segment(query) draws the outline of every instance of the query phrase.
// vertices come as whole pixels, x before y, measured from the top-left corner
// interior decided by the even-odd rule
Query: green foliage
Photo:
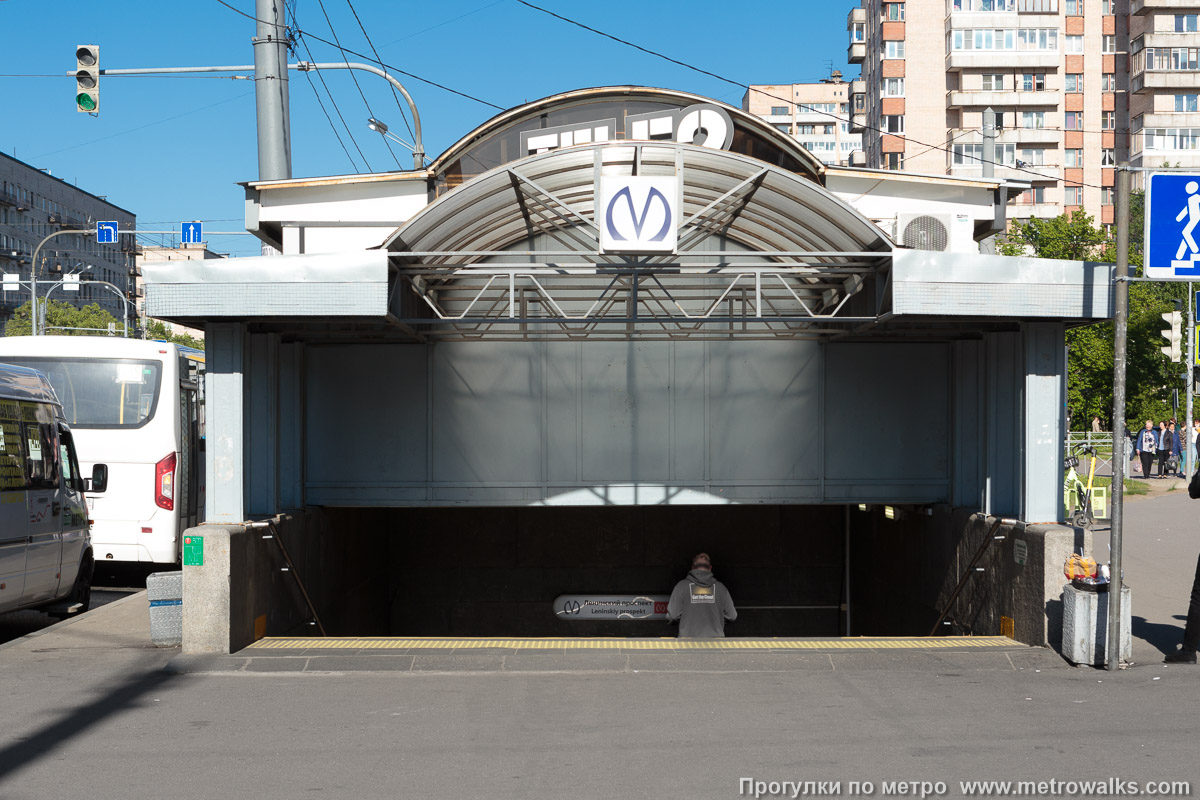
[[[1172,416],[1172,389],[1180,388],[1181,417],[1185,386],[1182,376],[1186,365],[1169,361],[1159,348],[1167,343],[1160,332],[1167,327],[1160,314],[1174,310],[1173,300],[1182,299],[1185,332],[1187,325],[1187,283],[1130,283],[1126,371],[1126,418],[1134,429],[1145,419],[1162,420]],[[1068,360],[1067,404],[1073,430],[1089,430],[1093,416],[1099,416],[1107,431],[1111,427],[1114,327],[1111,321],[1067,330]],[[1116,261],[1116,243],[1083,212],[1047,220],[1032,219],[1027,223],[1014,223],[1007,235],[998,244],[998,252],[1007,255],[1033,255],[1038,257],[1111,262]],[[1144,194],[1136,191],[1130,198],[1129,264],[1131,274],[1139,275],[1143,257]]]
[[[204,341],[184,333],[175,333],[163,322],[159,320],[149,319],[145,327],[145,339],[163,340],[174,344],[204,350]]]
[[[95,303],[79,308],[63,301],[52,299],[46,302],[45,318],[46,335],[93,335],[102,334],[108,330],[109,324],[115,324],[118,335],[123,331],[123,324]],[[32,331],[30,302],[26,303],[17,308],[5,326],[5,336],[30,335]],[[64,330],[64,328],[89,328],[95,330]]]

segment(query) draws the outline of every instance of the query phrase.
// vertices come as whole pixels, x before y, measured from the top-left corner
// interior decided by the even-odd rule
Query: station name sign
[[[609,620],[665,620],[670,595],[563,595],[556,598],[553,603],[554,612],[559,619],[586,621]]]
[[[676,109],[667,108],[647,113],[628,115],[625,120],[625,135],[620,137],[616,118],[601,119],[527,131],[520,133],[520,145],[524,155],[534,155],[577,145],[613,141],[662,141],[695,145],[716,149],[728,149],[733,139],[734,127],[732,119],[725,109],[715,104],[699,103]]]

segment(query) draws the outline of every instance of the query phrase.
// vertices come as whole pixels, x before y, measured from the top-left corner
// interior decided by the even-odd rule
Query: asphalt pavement
[[[731,798],[753,796],[755,786],[810,781],[829,795],[852,796],[850,781],[870,781],[877,798],[885,781],[945,782],[945,796],[963,796],[961,781],[1185,781],[1200,792],[1194,728],[1200,668],[1158,663],[1180,632],[1200,540],[1194,520],[1200,506],[1164,483],[1126,505],[1126,577],[1134,588],[1135,666],[1116,672],[1071,667],[1047,650],[1013,647],[1000,659],[991,652],[870,651],[837,660],[818,653],[782,653],[754,668],[684,656],[648,669],[560,655],[522,670],[412,669],[239,671],[179,670],[176,649],[155,649],[149,642],[145,594],[133,595],[0,648],[0,797],[13,800],[56,798],[362,797],[483,798]]]

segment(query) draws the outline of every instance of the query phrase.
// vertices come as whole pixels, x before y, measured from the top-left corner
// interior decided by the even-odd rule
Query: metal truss
[[[542,234],[562,250],[409,251],[392,253],[397,272],[393,293],[393,322],[433,339],[727,339],[731,337],[768,339],[827,338],[872,326],[879,318],[890,257],[888,252],[718,251],[694,249],[726,231],[766,178],[766,168],[742,181],[681,222],[677,255],[643,257],[600,254],[598,230],[589,213],[514,169],[507,170],[527,231]]]

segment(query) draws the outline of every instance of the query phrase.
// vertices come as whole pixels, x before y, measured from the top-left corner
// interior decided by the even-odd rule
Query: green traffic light
[[[87,93],[81,93],[77,95],[77,106],[82,110],[90,112],[95,110],[97,106],[95,98],[91,95]]]

